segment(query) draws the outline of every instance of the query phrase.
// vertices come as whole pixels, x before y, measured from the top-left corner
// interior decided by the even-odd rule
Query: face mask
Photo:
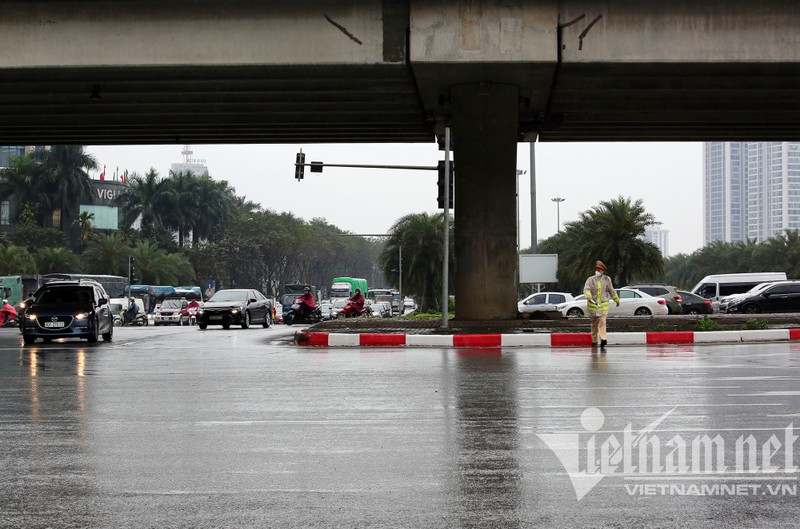
[[[600,276],[601,278],[602,272],[598,270],[597,270],[595,272],[595,276],[599,278]]]

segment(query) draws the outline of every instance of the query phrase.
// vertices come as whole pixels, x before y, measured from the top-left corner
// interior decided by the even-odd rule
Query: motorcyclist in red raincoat
[[[360,289],[357,288],[354,295],[352,297],[348,298],[348,302],[343,309],[345,316],[358,316],[364,313],[364,309],[365,299],[361,293]]]
[[[311,291],[310,287],[305,287],[303,295],[299,296],[295,301],[300,305],[299,313],[305,313],[310,312],[316,309],[317,307],[314,297]]]
[[[0,307],[0,326],[1,326],[8,322],[17,318],[17,312],[15,308],[11,305],[10,305],[6,299],[2,299],[2,307]]]

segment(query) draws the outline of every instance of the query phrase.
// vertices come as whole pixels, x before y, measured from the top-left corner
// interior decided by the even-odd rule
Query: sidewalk
[[[394,319],[352,319],[323,322],[295,333],[295,344],[303,346],[343,347],[365,346],[486,347],[530,347],[591,346],[588,319],[484,321],[448,321],[448,328],[443,328],[440,320],[405,320]],[[718,314],[708,317],[719,325],[720,331],[695,331],[700,316],[683,316],[612,318],[608,320],[608,345],[684,344],[703,343],[743,343],[800,340],[800,327],[796,314],[747,316]],[[748,330],[755,319],[763,328]]]

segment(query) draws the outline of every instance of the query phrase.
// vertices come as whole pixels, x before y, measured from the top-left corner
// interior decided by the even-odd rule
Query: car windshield
[[[161,306],[162,309],[178,309],[182,307],[182,302],[179,300],[165,300]]]
[[[91,290],[85,287],[59,287],[55,288],[49,288],[41,292],[35,301],[41,304],[85,303],[89,303],[92,299]]]
[[[244,291],[219,291],[208,301],[221,302],[243,302],[247,300],[247,293]]]

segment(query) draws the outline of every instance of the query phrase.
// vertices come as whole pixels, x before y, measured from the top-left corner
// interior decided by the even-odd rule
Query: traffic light
[[[295,178],[299,181],[304,178],[305,160],[305,155],[301,150],[296,156]]]
[[[136,276],[135,265],[135,259],[133,256],[129,256],[129,284],[136,284],[138,281],[138,277]]]
[[[438,192],[437,201],[438,205],[438,209],[445,209],[444,205],[445,189],[444,185],[445,181],[445,161],[439,161],[437,167],[438,178],[437,182]],[[450,161],[449,188],[449,198],[448,203],[449,209],[453,209],[454,191],[454,163]]]

